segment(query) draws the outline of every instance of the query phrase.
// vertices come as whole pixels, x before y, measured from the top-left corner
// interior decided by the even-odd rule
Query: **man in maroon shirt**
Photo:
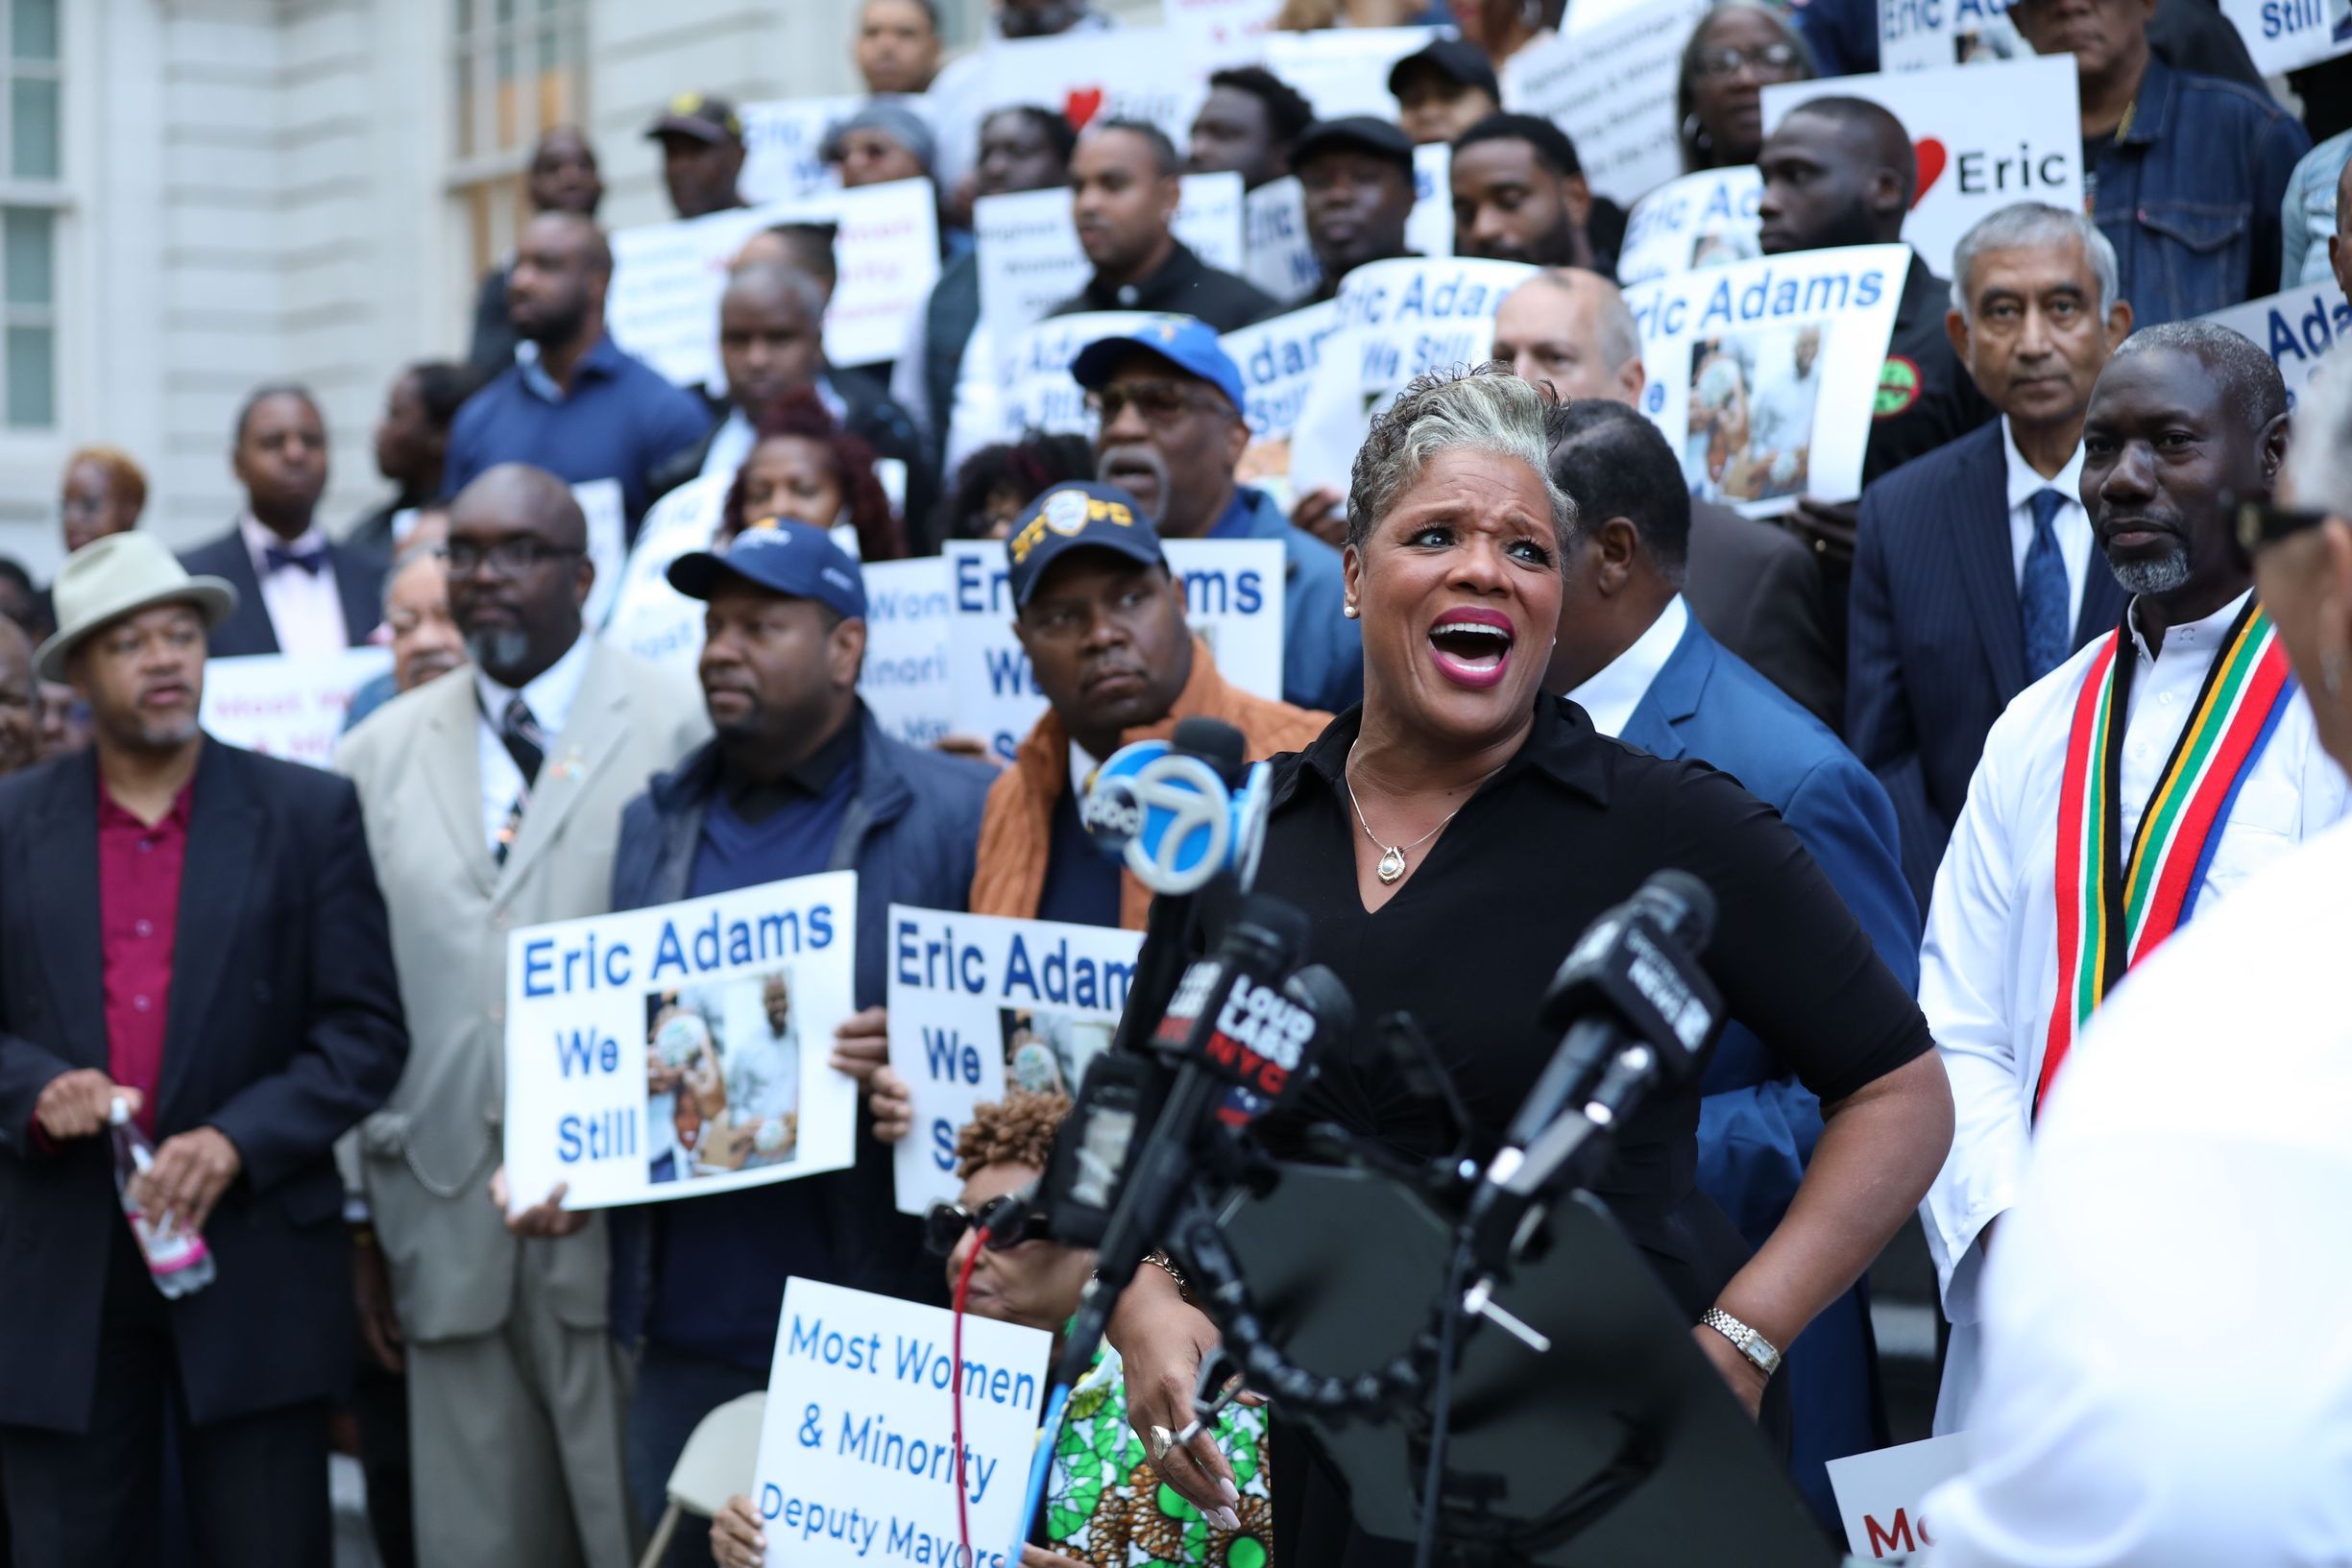
[[[218,579],[193,578],[149,536],[123,533],[71,557],[54,590],[61,629],[37,654],[42,675],[69,681],[93,713],[94,748],[0,780],[0,1226],[7,1272],[39,1287],[0,1292],[0,1458],[15,1568],[159,1561],[161,1458],[171,1422],[196,1560],[293,1567],[331,1556],[326,1469],[327,1405],[349,1372],[355,1327],[333,1141],[389,1096],[407,1049],[381,901],[352,787],[331,775],[260,758],[205,737],[198,724],[207,631],[234,606],[234,591]],[[107,1122],[118,1099],[157,1146],[137,1192],[144,1214],[203,1233],[216,1271],[210,1283],[167,1301],[119,1208]]]

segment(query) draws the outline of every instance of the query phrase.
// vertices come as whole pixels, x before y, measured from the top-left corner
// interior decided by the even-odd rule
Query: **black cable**
[[[1450,1423],[1450,1387],[1466,1276],[1470,1263],[1471,1243],[1467,1234],[1458,1236],[1449,1266],[1444,1292],[1440,1305],[1438,1330],[1439,1353],[1434,1380],[1432,1431],[1423,1495],[1423,1511],[1415,1558],[1415,1568],[1431,1568],[1438,1532],[1438,1521],[1443,1498],[1443,1465]]]

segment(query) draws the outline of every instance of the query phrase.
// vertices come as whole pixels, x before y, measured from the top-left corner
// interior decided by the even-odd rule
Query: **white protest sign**
[[[1874,1560],[1919,1551],[1933,1544],[1921,1506],[1932,1489],[1967,1470],[1970,1455],[1967,1434],[1952,1434],[1828,1461],[1828,1471],[1850,1549],[1857,1556]]]
[[[956,1322],[948,1310],[792,1277],[788,1281],[770,1372],[752,1496],[772,1549],[769,1560],[801,1568],[1010,1568],[1000,1545],[1018,1534],[1052,1341],[1041,1330],[975,1315],[963,1318],[961,1363],[955,1352]],[[962,1390],[959,1467],[955,1391]],[[968,1560],[960,1544],[967,1528],[972,1545]]]
[[[1952,253],[1963,234],[1978,220],[2020,202],[2033,201],[2078,212],[2084,209],[2077,75],[2072,56],[2059,55],[1977,66],[1878,74],[1766,85],[1759,96],[1767,133],[1808,97],[1852,96],[1878,103],[1895,114],[1914,142],[1919,190],[1902,232],[1940,276],[1950,277]],[[1999,115],[1985,114],[1988,102],[2002,105]]]
[[[1321,269],[1310,244],[1305,222],[1302,188],[1296,176],[1284,176],[1247,193],[1244,199],[1245,263],[1241,275],[1274,300],[1285,302],[1299,301],[1311,294],[1321,281]]]
[[[745,201],[754,205],[791,200],[838,188],[837,170],[823,161],[819,152],[826,130],[858,111],[868,100],[858,95],[842,95],[742,104],[739,109],[746,152],[737,187]]]
[[[1856,496],[1882,364],[1912,253],[1899,244],[1796,253],[1670,277],[1625,291],[1639,328],[1647,380],[1640,406],[1676,447],[1693,495],[1758,517],[1786,511],[1802,494],[1839,501]]]
[[[2240,33],[2258,71],[2266,76],[2278,75],[2352,52],[2352,0],[2222,0],[2221,10]]]
[[[206,663],[199,722],[206,732],[230,744],[277,758],[327,768],[354,692],[393,668],[390,648],[371,645],[345,649],[324,658],[301,658],[280,654],[208,659]]]
[[[2215,312],[2204,319],[2239,331],[2270,353],[2287,384],[2291,409],[2298,403],[2306,388],[2320,370],[2320,360],[2352,335],[2352,308],[2333,280],[2307,285]]]
[[[1168,34],[1180,41],[1190,57],[1220,66],[1256,63],[1263,56],[1265,39],[1271,33],[1283,0],[1163,0],[1163,21]]]
[[[2010,0],[1878,0],[1880,69],[1892,72],[1996,62],[2034,56],[2007,15]]]
[[[610,235],[616,268],[607,302],[607,324],[618,344],[680,385],[721,384],[717,341],[717,307],[731,259],[755,231],[782,223],[830,223],[837,227],[835,250],[838,279],[824,324],[825,348],[834,364],[858,365],[891,359],[904,348],[912,317],[922,309],[938,273],[936,197],[929,181],[909,179],[618,231]]]
[[[1674,274],[1755,258],[1762,253],[1758,239],[1761,181],[1755,165],[1740,165],[1690,174],[1661,185],[1633,206],[1618,259],[1619,284],[1629,286]]]
[[[1450,182],[1450,147],[1443,143],[1428,143],[1414,148],[1416,202],[1407,218],[1405,239],[1408,250],[1423,257],[1443,257],[1452,254],[1454,235]]]
[[[1069,191],[1049,189],[981,198],[973,207],[982,320],[1003,332],[1038,320],[1084,288],[1092,274],[1073,222]],[[1231,172],[1183,177],[1179,205],[1172,224],[1172,234],[1210,267],[1239,274],[1248,266],[1244,241],[1244,201],[1240,175]]]
[[[585,624],[593,628],[603,624],[615,602],[623,579],[628,545],[623,496],[618,479],[607,478],[580,482],[570,487],[582,513],[588,539],[588,557],[594,569],[594,578],[583,613]]]
[[[1277,500],[1288,495],[1292,437],[1321,361],[1324,344],[1338,331],[1339,306],[1336,300],[1318,302],[1221,336],[1220,344],[1241,372],[1245,391],[1244,415],[1252,438],[1236,468],[1236,481],[1277,491]]]
[[[1681,54],[1709,0],[1645,0],[1580,27],[1581,5],[1571,7],[1563,32],[1541,34],[1506,62],[1500,77],[1505,108],[1553,120],[1569,135],[1593,193],[1628,205],[1683,170],[1675,104]]]
[[[991,541],[950,541],[942,549],[950,574],[949,663],[958,729],[982,738],[993,754],[1010,762],[1020,742],[1049,706],[1011,626],[1015,616],[1005,543]],[[1184,582],[1188,621],[1197,636],[1206,642],[1225,682],[1254,695],[1279,701],[1283,665],[1285,559],[1283,543],[1276,540],[1170,540],[1162,542],[1170,567]]]
[[[1394,121],[1399,109],[1386,83],[1395,62],[1422,48],[1447,31],[1430,27],[1393,27],[1389,28],[1332,28],[1307,32],[1270,32],[1265,36],[1264,62],[1268,70],[1304,96],[1320,119],[1329,120],[1357,114]]]
[[[678,592],[667,581],[667,570],[680,556],[714,546],[734,475],[721,473],[696,477],[661,497],[648,511],[623,568],[610,617],[604,624],[606,639],[646,663],[692,671],[703,640],[703,605]]]
[[[1100,338],[1133,334],[1172,318],[1151,312],[1084,312],[1047,318],[1009,335],[995,365],[992,440],[1017,441],[1025,431],[1090,434],[1094,425],[1083,393],[1070,374],[1070,365],[1084,347]]]
[[[1503,298],[1536,270],[1523,263],[1478,258],[1402,258],[1367,264],[1348,273],[1339,291],[1335,330],[1324,342],[1293,432],[1290,482],[1297,494],[1323,484],[1346,492],[1350,468],[1375,411],[1414,376],[1427,370],[1481,362],[1488,357],[1492,338],[1492,318]]]
[[[854,1159],[857,1084],[826,1064],[834,1029],[852,1013],[857,876],[837,871],[664,905],[517,929],[509,934],[503,1155],[516,1206],[526,1207],[566,1183],[566,1208],[580,1209],[685,1197],[846,1168]]]
[[[862,569],[867,599],[866,646],[858,689],[886,735],[909,744],[931,746],[951,733],[954,712],[947,660],[948,573],[944,560],[933,556],[865,565]]]
[[[1038,106],[1062,113],[1072,126],[1080,130],[1097,120],[1125,119],[1153,124],[1181,151],[1188,146],[1191,122],[1205,96],[1212,60],[1195,51],[1188,36],[1165,28],[1117,28],[992,42],[985,55],[986,84],[982,111],[1011,106]]]
[[[896,1197],[901,1212],[920,1215],[935,1200],[957,1196],[955,1138],[978,1103],[1000,1101],[1007,1088],[1061,1092],[1075,1099],[1087,1066],[1109,1047],[1131,982],[1142,933],[1109,928],[956,914],[893,905],[888,913],[889,1065],[909,1088],[914,1129],[896,1146]]]

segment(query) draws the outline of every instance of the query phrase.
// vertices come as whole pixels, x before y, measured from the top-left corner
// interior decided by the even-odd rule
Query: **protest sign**
[[[2007,13],[2011,0],[1878,0],[1880,69],[1896,72],[2033,58],[2033,51],[2018,33]]]
[[[1322,121],[1359,114],[1394,121],[1399,108],[1387,86],[1390,71],[1398,60],[1420,50],[1446,31],[1432,27],[1392,27],[1384,28],[1332,28],[1304,32],[1269,31],[1264,39],[1264,64],[1272,73],[1302,94]]]
[[[1089,433],[1093,425],[1083,392],[1070,375],[1070,364],[1086,345],[1100,338],[1136,333],[1152,325],[1176,319],[1149,311],[1082,312],[1047,318],[1008,336],[995,364],[992,398],[972,406],[989,417],[989,441],[1011,441],[1031,430],[1049,433]]]
[[[1619,284],[1629,286],[1674,274],[1753,258],[1761,253],[1758,238],[1761,180],[1754,165],[1740,165],[1690,174],[1661,186],[1632,207],[1618,259]]]
[[[1287,303],[1307,298],[1321,282],[1321,269],[1310,245],[1305,223],[1302,187],[1295,176],[1284,176],[1247,193],[1244,199],[1244,264],[1240,274],[1275,301]]]
[[[1966,1471],[1970,1459],[1967,1435],[1952,1434],[1828,1461],[1828,1472],[1851,1551],[1858,1557],[1875,1560],[1923,1550],[1933,1544],[1922,1505],[1935,1487]]]
[[[960,1361],[955,1346],[958,1327],[949,1310],[796,1278],[788,1280],[773,1355],[752,1493],[774,1561],[797,1568],[1011,1568],[1000,1545],[1018,1534],[1052,1341],[1044,1331],[974,1315],[962,1319]]]
[[[569,1187],[564,1206],[574,1210],[691,1196],[846,1168],[854,1158],[857,1083],[826,1063],[832,1036],[853,1009],[857,877],[837,871],[663,905],[517,929],[509,933],[503,1156],[517,1209],[540,1202],[559,1182]],[[549,758],[558,777],[578,760],[559,754]]]
[[[942,548],[950,575],[949,666],[957,728],[982,740],[994,755],[1010,762],[1020,742],[1048,706],[1011,626],[1016,613],[1007,579],[1007,550],[1000,542],[951,541]],[[1225,682],[1255,695],[1279,701],[1283,663],[1285,554],[1279,540],[1164,540],[1168,564],[1184,581],[1188,623],[1209,648]]]
[[[1241,372],[1245,394],[1243,413],[1252,437],[1236,469],[1236,481],[1277,492],[1276,500],[1288,499],[1292,436],[1321,361],[1323,346],[1337,330],[1339,302],[1326,300],[1222,336],[1220,344]]]
[[[1454,231],[1450,183],[1450,147],[1443,143],[1428,143],[1414,148],[1416,202],[1407,218],[1405,236],[1407,250],[1420,256],[1441,257],[1452,254]]]
[[[622,581],[628,545],[623,495],[618,478],[583,481],[570,487],[586,523],[589,558],[595,574],[583,613],[585,625],[601,626],[615,602]]]
[[[746,155],[736,185],[741,197],[753,205],[796,199],[838,188],[837,171],[820,158],[820,148],[826,130],[861,109],[868,100],[855,94],[741,104],[739,109]]]
[[[2352,52],[2352,0],[2221,0],[2221,10],[2242,36],[2258,71],[2265,76],[2278,75]]]
[[[2242,332],[2272,356],[2287,386],[2291,409],[2297,403],[2316,374],[2321,373],[2321,359],[2352,335],[2352,306],[2332,280],[2309,284],[2215,312],[2204,319]]]
[[[328,767],[354,691],[392,669],[392,656],[388,647],[361,645],[323,658],[298,658],[283,654],[208,659],[206,663],[199,721],[204,731],[226,742],[265,755],[320,767]]]
[[[1163,22],[1169,36],[1179,41],[1187,56],[1218,67],[1256,63],[1262,58],[1265,41],[1281,8],[1281,0],[1163,0]]]
[[[1477,258],[1401,258],[1359,266],[1342,281],[1333,331],[1324,341],[1293,431],[1290,482],[1297,494],[1325,484],[1346,492],[1350,468],[1374,412],[1414,376],[1429,369],[1483,362],[1492,344],[1492,316],[1506,294],[1536,270],[1523,263]]]
[[[947,663],[948,570],[943,559],[934,556],[867,564],[862,568],[867,598],[866,645],[858,689],[885,734],[909,744],[931,746],[950,734],[954,712]]]
[[[692,670],[702,642],[703,605],[677,592],[667,581],[667,567],[683,554],[713,547],[734,475],[722,473],[694,478],[665,495],[649,509],[622,570],[611,615],[604,624],[606,639],[634,657],[655,664]]]
[[[717,350],[717,308],[729,262],[754,231],[782,223],[830,223],[837,227],[835,249],[838,280],[823,325],[827,355],[836,364],[860,365],[891,359],[900,352],[939,272],[935,191],[928,180],[908,180],[850,189],[818,192],[804,198],[617,231],[610,236],[616,265],[606,305],[608,328],[618,345],[682,386],[717,385],[722,381]]]
[[[896,1195],[901,1212],[920,1215],[935,1200],[957,1196],[955,1137],[979,1103],[1000,1101],[1008,1088],[1063,1093],[1075,1098],[1087,1066],[1109,1046],[1131,982],[1142,933],[1119,929],[966,915],[893,905],[888,911],[889,1065],[909,1088],[914,1129],[896,1146]]]
[[[1592,192],[1624,205],[1683,171],[1675,104],[1682,51],[1709,0],[1646,0],[1580,24],[1584,4],[1571,5],[1563,31],[1542,34],[1510,58],[1501,72],[1505,108],[1553,120],[1571,137]]]
[[[2020,202],[2034,201],[2076,212],[2084,209],[2077,75],[2072,56],[2058,55],[1985,65],[1856,76],[1766,85],[1759,96],[1767,133],[1808,97],[1855,96],[1886,107],[1902,122],[1915,148],[1919,189],[1902,233],[1938,274],[1948,277],[1956,242],[1978,220]],[[2003,106],[1997,117],[1983,112],[1987,102]]]
[[[1073,223],[1071,197],[1065,188],[983,197],[975,203],[974,213],[982,317],[1000,332],[1007,332],[1044,317],[1053,307],[1079,294],[1093,275]],[[1179,205],[1172,225],[1173,234],[1210,267],[1238,274],[1246,269],[1241,176],[1229,173],[1184,176]]]
[[[1859,495],[1861,468],[1895,312],[1911,260],[1909,248],[1897,244],[1795,253],[1667,277],[1625,291],[1639,328],[1647,381],[1640,405],[1677,449],[1693,495],[1758,517],[1787,511],[1802,494],[1841,501]]]
[[[983,112],[1000,108],[1032,104],[1060,111],[1080,132],[1097,120],[1126,119],[1153,124],[1180,150],[1188,146],[1191,122],[1206,94],[1206,77],[1215,64],[1207,56],[1196,52],[1187,34],[1156,27],[1082,31],[993,42],[986,51]]]

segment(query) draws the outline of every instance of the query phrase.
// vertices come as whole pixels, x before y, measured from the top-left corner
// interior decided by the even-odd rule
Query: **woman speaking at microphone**
[[[1558,1044],[1536,1019],[1553,972],[1589,923],[1666,867],[1698,875],[1720,905],[1704,961],[1727,1005],[1820,1097],[1827,1123],[1804,1183],[1781,1225],[1754,1256],[1695,1185],[1698,1074],[1663,1090],[1620,1127],[1612,1160],[1593,1188],[1691,1321],[1695,1341],[1752,1414],[1766,1403],[1769,1363],[1871,1263],[1927,1192],[1952,1136],[1951,1096],[1923,1017],[1793,834],[1728,777],[1693,763],[1660,760],[1598,736],[1581,709],[1544,694],[1542,683],[1559,615],[1572,505],[1547,475],[1546,398],[1498,366],[1421,375],[1376,422],[1353,463],[1345,563],[1347,614],[1363,622],[1366,697],[1301,752],[1277,757],[1258,886],[1300,906],[1314,933],[1302,961],[1328,964],[1353,992],[1358,1032],[1327,1051],[1298,1117],[1338,1123],[1420,1157],[1443,1153],[1445,1136],[1371,1040],[1371,1023],[1401,1009],[1418,1019],[1458,1085],[1483,1153],[1489,1153]],[[1203,1508],[1227,1503],[1230,1481],[1212,1444],[1169,1449],[1163,1435],[1187,1426],[1196,1370],[1218,1332],[1161,1268],[1140,1269],[1109,1330],[1127,1366],[1130,1418],[1170,1485]],[[1338,1502],[1317,1500],[1318,1477],[1285,1462],[1284,1495],[1297,1478],[1312,1526],[1298,1529],[1289,1563],[1367,1559],[1384,1547],[1336,1525]]]

